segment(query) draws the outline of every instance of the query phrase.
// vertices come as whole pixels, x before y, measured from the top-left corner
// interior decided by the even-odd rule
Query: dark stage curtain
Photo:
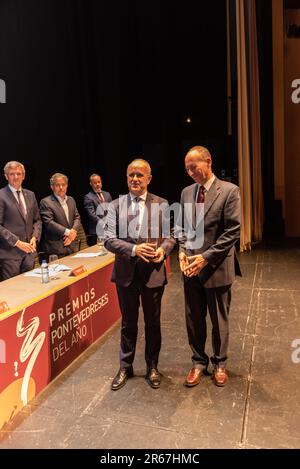
[[[83,194],[89,190],[88,177],[92,172],[100,172],[103,177],[104,187],[116,196],[126,191],[125,171],[130,159],[140,155],[149,160],[153,168],[153,181],[149,189],[173,201],[178,200],[181,189],[192,181],[184,175],[183,155],[191,145],[206,144],[213,154],[215,171],[219,175],[226,162],[231,161],[232,149],[227,136],[226,65],[226,1],[202,2],[191,0],[177,5],[170,1],[141,2],[133,0],[120,2],[95,0],[0,0],[0,76],[7,84],[7,104],[0,104],[1,164],[13,159],[21,160],[27,168],[26,186],[36,192],[39,199],[49,193],[49,176],[57,171],[66,173],[70,178],[69,193],[75,197],[80,208]],[[189,115],[193,119],[190,124],[185,120]]]

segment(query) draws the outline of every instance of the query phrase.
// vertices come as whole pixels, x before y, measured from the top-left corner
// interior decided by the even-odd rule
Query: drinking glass
[[[54,262],[58,261],[58,255],[54,254],[50,254],[52,255],[49,255],[49,263],[56,263]]]
[[[147,238],[146,242],[156,251],[159,246],[159,240],[158,238],[148,237]]]
[[[104,238],[97,236],[97,244],[100,254],[100,255],[104,255],[106,254],[106,250],[104,246]]]
[[[58,255],[54,254],[50,254],[52,255],[49,255],[49,264],[59,263],[58,259]],[[51,276],[51,280],[55,280],[60,278],[59,277],[55,277]]]
[[[159,238],[151,237],[147,237],[147,238],[146,242],[152,246],[155,250],[159,247]]]

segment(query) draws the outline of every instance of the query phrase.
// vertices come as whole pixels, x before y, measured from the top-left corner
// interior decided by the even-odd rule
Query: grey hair
[[[55,183],[55,180],[59,178],[61,178],[65,179],[66,183],[68,183],[68,178],[65,174],[59,173],[55,173],[55,175],[54,173],[50,179],[50,184],[52,187]]]
[[[149,173],[151,176],[151,167],[149,163],[144,159],[140,158],[136,158],[130,162],[127,168],[127,171],[129,167],[136,163],[140,162],[144,164],[146,166]]]
[[[25,173],[25,168],[23,164],[17,161],[10,161],[6,163],[4,167],[4,174],[7,174],[10,169],[12,168],[21,167],[24,175]]]
[[[95,177],[100,177],[100,178],[102,182],[102,179],[100,175],[96,173],[92,173],[94,174],[91,174],[90,179],[89,177],[90,182],[92,178]]]

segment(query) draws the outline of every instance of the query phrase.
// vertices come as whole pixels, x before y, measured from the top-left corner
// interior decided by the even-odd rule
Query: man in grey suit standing
[[[90,184],[92,189],[89,193],[84,196],[83,204],[87,214],[88,226],[88,235],[89,233],[88,242],[89,246],[95,245],[97,241],[97,233],[96,229],[98,225],[98,229],[101,228],[104,232],[105,221],[107,213],[107,204],[113,200],[109,192],[102,190],[102,181],[100,175],[95,173],[90,176]],[[99,228],[99,224],[101,225]]]
[[[9,184],[0,190],[0,280],[5,280],[27,271],[33,269],[37,243],[40,238],[42,225],[36,199],[34,193],[26,189],[22,189],[22,183],[25,177],[25,169],[22,163],[15,161],[9,161],[4,167],[4,174]]]
[[[140,299],[143,307],[145,327],[145,358],[147,369],[145,378],[150,387],[155,389],[159,388],[161,381],[161,376],[157,368],[161,342],[160,316],[161,312],[161,301],[164,290],[164,286],[167,282],[164,258],[171,252],[176,240],[164,232],[163,223],[167,225],[168,209],[168,204],[166,200],[147,192],[147,188],[151,180],[151,169],[149,163],[142,159],[134,159],[127,168],[127,181],[129,193],[116,199],[110,204],[105,231],[105,247],[110,251],[116,254],[112,280],[116,285],[122,317],[120,353],[120,368],[111,385],[111,390],[117,390],[126,384],[127,379],[133,376],[133,363],[135,352],[138,328],[138,318]],[[159,240],[156,245],[155,239]]]
[[[70,196],[66,196],[68,185],[68,177],[61,173],[55,173],[50,180],[50,185],[53,193],[40,201],[40,212],[43,224],[43,234],[41,244],[42,249],[48,254],[55,254],[59,257],[63,257],[73,253],[75,249],[74,243],[77,237],[77,232],[81,224],[80,216],[76,206],[75,200]]]
[[[208,150],[200,145],[189,150],[185,158],[185,167],[188,174],[196,182],[183,190],[181,196],[181,204],[184,216],[183,236],[179,239],[180,249],[179,254],[180,268],[184,275],[184,284],[186,321],[189,343],[192,350],[192,366],[185,380],[185,385],[191,387],[199,384],[201,378],[207,371],[209,359],[205,351],[205,346],[207,334],[206,315],[208,310],[212,324],[212,339],[213,355],[211,359],[214,371],[213,376],[214,383],[218,386],[224,386],[228,380],[226,368],[229,334],[229,313],[231,298],[231,287],[236,274],[240,274],[239,266],[235,251],[235,244],[239,238],[240,230],[240,194],[237,186],[229,182],[220,180],[212,173],[212,159]]]

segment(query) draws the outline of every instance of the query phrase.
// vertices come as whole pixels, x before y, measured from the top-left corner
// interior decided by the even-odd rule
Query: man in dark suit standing
[[[160,324],[161,302],[164,286],[167,282],[164,259],[171,251],[175,243],[175,239],[168,236],[164,237],[163,225],[168,215],[168,205],[166,200],[147,192],[147,188],[151,180],[151,168],[147,161],[139,158],[131,162],[127,169],[127,179],[129,194],[120,197],[110,204],[105,231],[105,247],[110,251],[116,254],[112,280],[116,285],[122,317],[120,353],[120,368],[111,385],[112,390],[119,390],[133,374],[133,368],[138,328],[138,317],[140,298],[143,307],[145,326],[145,358],[147,367],[146,378],[149,385],[155,389],[160,387],[161,376],[157,369],[159,354],[161,346],[161,331]],[[156,245],[154,239],[160,240]]]
[[[83,205],[87,214],[88,224],[88,236],[87,240],[89,246],[95,245],[97,241],[97,233],[96,228],[98,224],[98,232],[104,229],[105,224],[105,220],[107,213],[107,204],[113,200],[109,192],[102,190],[102,181],[100,175],[93,173],[90,178],[91,191],[87,194],[84,197]]]
[[[184,215],[183,232],[184,236],[180,237],[180,250],[179,255],[180,267],[184,275],[184,287],[187,331],[190,345],[193,353],[192,358],[193,365],[186,378],[185,385],[191,387],[198,384],[203,374],[206,374],[209,360],[205,350],[207,331],[206,321],[207,309],[212,323],[212,339],[213,355],[211,359],[214,370],[213,379],[216,386],[224,386],[228,380],[226,368],[229,334],[229,325],[228,321],[231,298],[231,286],[236,275],[240,273],[235,251],[235,244],[239,238],[240,230],[240,213],[241,213],[239,188],[235,185],[218,179],[212,172],[212,159],[208,150],[200,145],[189,150],[185,158],[185,167],[188,174],[196,182],[183,190],[181,196],[181,204]]]
[[[37,243],[40,239],[42,225],[36,199],[34,193],[26,189],[22,189],[22,183],[25,177],[25,168],[19,161],[9,161],[4,168],[4,174],[9,184],[0,190],[0,280],[5,280],[19,274],[33,269]]]
[[[73,253],[75,249],[75,241],[77,237],[77,232],[81,224],[80,216],[76,206],[75,200],[70,196],[66,195],[68,184],[68,177],[60,173],[55,173],[50,180],[50,184],[53,194],[41,200],[40,205],[40,212],[43,224],[43,233],[41,245],[42,249],[48,254],[55,254],[59,257],[63,257]]]

